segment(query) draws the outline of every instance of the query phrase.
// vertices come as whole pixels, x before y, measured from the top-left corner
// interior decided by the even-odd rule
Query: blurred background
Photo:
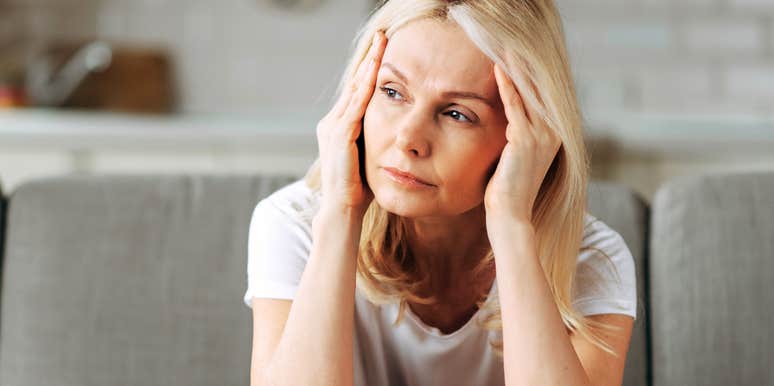
[[[6,193],[31,178],[64,173],[133,172],[303,173],[317,155],[314,127],[327,110],[357,31],[377,2],[369,0],[0,0],[0,180]],[[592,155],[592,178],[625,183],[649,201],[659,184],[670,177],[712,171],[774,168],[774,0],[558,0],[565,26],[575,80],[586,121],[587,142]]]

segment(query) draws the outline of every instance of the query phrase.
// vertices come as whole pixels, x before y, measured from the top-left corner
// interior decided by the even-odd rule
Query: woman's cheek
[[[387,117],[387,110],[380,103],[377,96],[374,96],[367,107],[364,116],[364,128],[366,139],[367,141],[369,137],[373,137],[384,134],[387,122],[389,122],[389,117]]]
[[[366,151],[366,156],[370,158],[374,156],[374,152],[382,146],[378,145],[383,141],[381,137],[384,131],[384,121],[382,117],[382,109],[377,106],[372,98],[372,102],[367,107],[363,120],[363,127],[364,143]]]

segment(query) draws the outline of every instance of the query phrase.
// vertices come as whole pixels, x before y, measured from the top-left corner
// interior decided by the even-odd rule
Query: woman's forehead
[[[490,94],[490,88],[494,85],[493,63],[467,36],[461,28],[454,23],[425,19],[408,23],[395,31],[389,40],[381,63],[388,63],[408,78],[409,82],[413,80],[420,82],[428,81],[427,76],[432,77],[433,82],[476,89],[471,91]]]

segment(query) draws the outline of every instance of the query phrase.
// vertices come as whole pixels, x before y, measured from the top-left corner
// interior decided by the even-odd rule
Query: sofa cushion
[[[669,182],[657,191],[652,207],[651,280],[653,370],[655,385],[774,385],[774,293],[770,284],[774,281],[774,171],[731,174],[718,174],[680,178]]]
[[[0,384],[7,386],[56,385],[62,386],[153,385],[248,385],[251,349],[251,314],[241,301],[245,286],[247,232],[253,207],[263,197],[292,180],[287,177],[205,176],[67,176],[29,182],[18,187],[9,198],[9,221],[0,318]]]
[[[589,184],[588,193],[588,208],[589,212],[621,235],[629,248],[635,261],[638,299],[637,318],[634,325],[629,349],[627,354],[623,386],[645,386],[650,384],[648,326],[649,321],[647,283],[647,251],[648,207],[646,202],[636,193],[624,186],[614,183],[599,181],[593,181]]]

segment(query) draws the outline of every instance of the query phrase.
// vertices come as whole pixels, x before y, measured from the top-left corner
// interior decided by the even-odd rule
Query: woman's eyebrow
[[[487,98],[479,94],[473,92],[465,91],[446,91],[441,94],[443,98],[451,98],[474,99],[480,100],[491,108],[495,110],[495,107],[491,101]],[[398,78],[404,83],[408,84],[409,83],[406,76],[393,65],[389,62],[385,62],[380,65],[390,70]]]

